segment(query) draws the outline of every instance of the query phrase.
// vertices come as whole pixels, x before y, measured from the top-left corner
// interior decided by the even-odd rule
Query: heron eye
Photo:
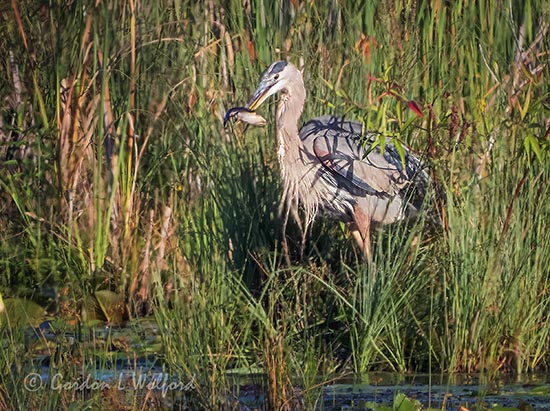
[[[277,74],[274,76],[274,80],[278,80],[279,78],[279,74]]]

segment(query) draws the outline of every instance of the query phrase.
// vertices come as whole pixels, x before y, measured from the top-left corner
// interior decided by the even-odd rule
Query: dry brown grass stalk
[[[283,339],[284,333],[276,333],[276,332],[265,340],[265,357],[268,382],[268,401],[270,410],[289,411],[293,409],[291,401],[292,399],[292,387],[290,379],[288,375],[286,356],[284,350],[284,343]]]

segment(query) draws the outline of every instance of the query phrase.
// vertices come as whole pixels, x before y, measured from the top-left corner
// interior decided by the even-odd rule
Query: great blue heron
[[[289,215],[296,221],[304,236],[317,215],[322,213],[349,224],[353,235],[367,259],[371,262],[370,232],[372,225],[393,223],[418,212],[428,183],[428,175],[423,169],[422,162],[404,145],[401,156],[396,146],[388,138],[382,151],[379,146],[371,147],[375,134],[364,134],[360,123],[345,120],[329,115],[322,116],[309,121],[299,131],[298,122],[303,110],[306,94],[302,74],[293,64],[283,61],[278,61],[271,64],[263,74],[259,85],[245,108],[233,108],[226,113],[225,120],[237,118],[254,125],[265,125],[265,120],[254,112],[268,97],[277,93],[281,94],[276,113],[276,133],[283,192],[279,211],[283,218],[283,245],[287,248],[285,231]],[[304,223],[300,217],[299,208],[303,210]]]

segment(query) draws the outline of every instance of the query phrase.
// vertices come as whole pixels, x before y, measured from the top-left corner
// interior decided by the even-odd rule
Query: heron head
[[[258,87],[255,91],[252,97],[246,106],[249,110],[254,110],[258,107],[270,96],[275,94],[280,91],[288,91],[288,85],[299,78],[301,81],[301,72],[293,65],[285,61],[278,61],[271,64],[265,71],[262,76],[261,81]]]

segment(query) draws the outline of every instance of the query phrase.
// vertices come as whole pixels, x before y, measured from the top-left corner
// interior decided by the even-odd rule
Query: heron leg
[[[303,230],[302,231],[302,236],[300,248],[300,260],[303,261],[306,243],[307,233],[308,232],[307,228]]]
[[[355,211],[354,220],[350,227],[353,237],[354,237],[363,253],[364,256],[369,263],[372,263],[372,252],[371,247],[370,234],[371,220],[369,216],[365,214],[362,210],[356,209]]]
[[[287,207],[286,213],[285,211],[284,219],[282,227],[282,247],[283,255],[288,266],[292,265],[291,264],[287,239],[286,236],[286,229],[288,221],[290,211]]]

